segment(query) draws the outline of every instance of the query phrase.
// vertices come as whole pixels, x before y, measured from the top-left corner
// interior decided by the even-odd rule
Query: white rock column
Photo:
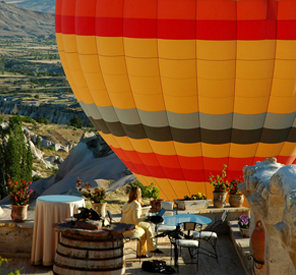
[[[251,227],[251,235],[256,221],[261,220],[265,230],[265,271],[261,273],[258,269],[255,274],[264,274],[275,275],[282,274],[296,275],[296,165],[285,166],[277,162],[275,158],[271,158],[261,162],[257,162],[255,166],[245,166],[243,170],[245,182],[239,185],[239,189],[243,192],[248,202],[252,212]]]

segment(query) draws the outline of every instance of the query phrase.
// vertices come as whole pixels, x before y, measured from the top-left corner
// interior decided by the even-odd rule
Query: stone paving
[[[197,274],[196,269],[196,264],[188,264],[191,261],[187,250],[182,250],[182,254],[179,258],[179,273],[187,274],[220,275],[242,275],[246,274],[242,266],[234,248],[229,235],[227,234],[221,236],[218,242],[218,246],[219,264],[213,259],[203,255],[200,256],[199,261],[199,269]],[[1,269],[0,267],[1,274],[5,275],[16,269],[22,269],[20,274],[27,275],[35,274],[40,275],[49,275],[53,274],[52,267],[32,266],[29,258],[14,258],[8,263],[3,263]],[[144,272],[141,268],[142,262],[135,258],[135,254],[134,253],[126,255],[126,275],[143,274],[149,274],[148,272]],[[165,254],[157,254],[161,256],[151,255],[150,260],[154,259],[163,260],[173,267],[173,258],[171,261],[170,252],[170,246],[168,238],[161,238],[158,243],[158,246]],[[132,242],[127,245],[136,247],[136,242]],[[194,263],[195,263],[196,259],[194,259]]]

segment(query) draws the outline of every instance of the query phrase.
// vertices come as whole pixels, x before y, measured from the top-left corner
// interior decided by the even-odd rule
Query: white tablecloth
[[[52,225],[64,219],[72,216],[78,212],[78,208],[85,206],[84,199],[76,196],[62,195],[50,195],[46,196],[40,196],[37,200],[35,211],[35,217],[33,234],[33,238],[31,260],[31,264],[36,265],[43,264],[44,266],[48,266],[52,265],[55,255],[56,250],[58,243],[59,234],[55,230]]]

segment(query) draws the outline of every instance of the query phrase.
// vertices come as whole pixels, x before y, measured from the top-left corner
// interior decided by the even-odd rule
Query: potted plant
[[[29,180],[28,182],[22,179],[18,181],[13,182],[9,176],[8,186],[9,184],[10,196],[10,200],[12,204],[11,217],[14,222],[22,222],[27,219],[28,202],[31,194],[34,190],[29,190],[29,185],[33,184]]]
[[[106,208],[107,202],[105,201],[106,197],[106,191],[102,188],[94,187],[96,188],[90,188],[93,186],[88,183],[83,183],[81,179],[79,177],[76,182],[76,187],[77,185],[78,189],[85,198],[91,202],[91,204],[92,208],[98,212],[102,217],[106,217]]]
[[[174,201],[176,204],[178,208],[178,210],[184,210],[193,209],[206,208],[208,207],[211,201],[212,200],[207,200],[207,196],[204,194],[200,192],[196,194],[192,194],[191,196],[186,195],[185,194],[184,199],[174,199]]]
[[[250,217],[248,215],[244,214],[243,214],[239,216],[238,221],[239,228],[242,236],[245,237],[249,237],[249,231],[250,221]]]
[[[152,198],[151,202],[150,200],[151,210],[153,213],[158,212],[161,210],[161,201],[162,203],[163,199],[159,199],[159,197],[160,191],[158,187],[154,186],[154,183],[149,184],[151,185],[145,186],[145,197],[150,198]]]
[[[213,201],[214,207],[218,208],[222,208],[224,207],[226,203],[226,199],[227,193],[229,190],[229,183],[227,179],[226,180],[227,175],[226,170],[227,166],[228,165],[224,164],[223,167],[221,174],[214,175],[210,175],[208,178],[210,181],[210,183],[213,187],[214,185],[213,197]]]
[[[229,200],[230,206],[235,207],[241,207],[243,204],[244,200],[244,196],[240,191],[238,188],[238,184],[242,182],[242,180],[238,178],[237,178],[233,180],[232,180],[229,185],[229,190],[228,192],[229,196]]]

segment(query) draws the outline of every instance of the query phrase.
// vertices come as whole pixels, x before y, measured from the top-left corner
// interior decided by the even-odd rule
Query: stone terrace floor
[[[190,258],[187,250],[182,250],[182,257],[179,257],[179,273],[184,274],[222,275],[242,275],[246,274],[237,255],[234,247],[229,235],[225,234],[220,236],[218,246],[219,264],[213,259],[203,255],[199,256],[199,272],[196,273],[196,264],[184,264],[184,259],[186,263],[190,263]],[[0,267],[1,274],[5,275],[16,269],[22,269],[20,274],[27,275],[36,274],[40,275],[43,274],[49,275],[53,274],[52,267],[32,266],[29,258],[14,258],[8,263],[3,263],[1,269]],[[141,262],[135,258],[135,254],[126,255],[126,274],[151,274],[142,270],[141,269]],[[165,254],[158,256],[153,256],[147,260],[157,259],[166,261],[167,264],[173,266],[173,259],[171,262],[170,251],[170,246],[168,238],[163,238],[158,241],[158,246]],[[131,242],[129,245],[136,247],[136,242]]]
[[[219,265],[216,260],[204,255],[199,255],[199,269],[197,274],[196,269],[196,264],[189,264],[191,260],[189,255],[187,249],[182,250],[182,254],[179,258],[179,274],[192,274],[215,275],[240,275],[249,274],[245,270],[241,263],[229,234],[220,235],[217,247],[219,259]],[[0,274],[5,275],[18,269],[22,269],[20,274],[25,275],[37,274],[38,275],[49,275],[53,274],[52,267],[36,266],[32,266],[29,258],[13,258],[7,263],[3,263],[0,269]],[[158,248],[164,252],[164,254],[148,255],[152,257],[144,260],[150,260],[154,259],[163,260],[175,269],[173,260],[170,255],[171,249],[169,238],[165,237],[158,240]],[[126,253],[126,274],[152,274],[142,270],[141,267],[142,262],[135,258],[135,253],[130,254]],[[136,247],[136,242],[131,242],[124,245],[129,246]],[[197,261],[194,258],[194,263]]]

